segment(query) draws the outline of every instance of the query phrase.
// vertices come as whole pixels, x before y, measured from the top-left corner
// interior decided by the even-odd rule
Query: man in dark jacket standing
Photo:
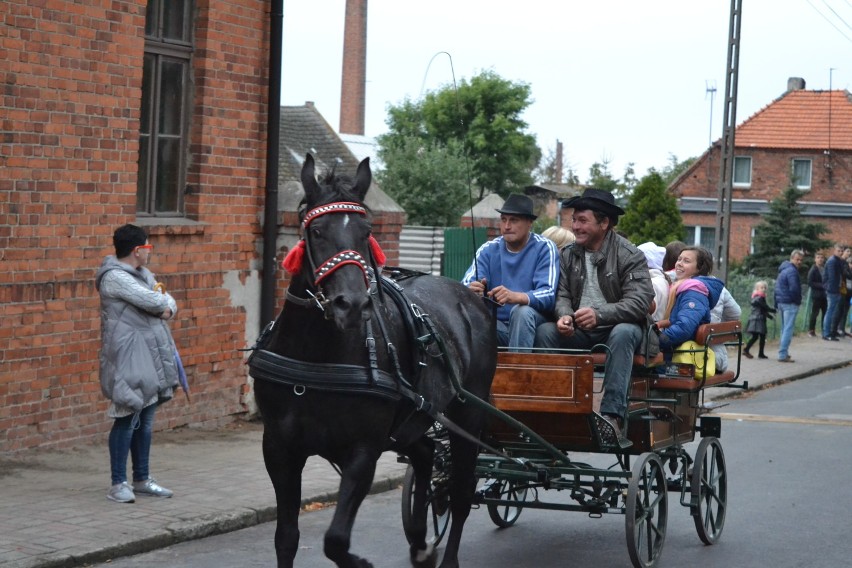
[[[839,242],[834,247],[834,254],[827,260],[824,274],[823,283],[827,298],[827,308],[822,329],[822,336],[824,340],[840,341],[836,331],[838,327],[840,312],[840,304],[842,297],[840,290],[840,284],[843,277],[845,263],[842,257],[843,247]]]
[[[810,292],[811,306],[808,328],[808,335],[815,338],[815,329],[817,317],[821,312],[823,319],[825,315],[827,307],[827,299],[823,284],[823,276],[825,264],[825,255],[819,251],[815,256],[815,262],[809,271],[807,281]]]
[[[777,311],[781,314],[782,322],[782,327],[778,358],[780,362],[795,362],[789,354],[789,348],[793,335],[795,322],[801,302],[801,285],[798,270],[804,256],[803,251],[796,249],[791,253],[789,261],[785,261],[780,265],[775,290],[775,300]]]
[[[550,348],[588,349],[602,343],[609,346],[600,412],[620,439],[627,406],[627,397],[633,357],[643,338],[643,327],[654,293],[644,253],[613,230],[623,210],[616,205],[610,192],[589,188],[584,193],[565,202],[562,208],[573,209],[572,227],[576,240],[560,252],[560,274],[555,313],[557,322],[539,326],[535,346]]]

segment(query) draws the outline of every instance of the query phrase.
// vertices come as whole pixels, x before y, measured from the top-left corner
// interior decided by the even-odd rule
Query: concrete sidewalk
[[[105,499],[109,481],[109,462],[106,444],[90,445],[63,451],[34,450],[11,457],[0,455],[0,568],[72,568],[155,549],[179,542],[234,530],[273,520],[275,515],[274,494],[262,461],[260,424],[251,422],[240,422],[217,431],[183,430],[156,433],[151,458],[153,476],[176,493],[172,499],[138,497],[135,504],[118,504]],[[795,363],[778,363],[776,342],[767,345],[768,360],[743,359],[740,380],[747,380],[751,389],[808,376],[852,363],[852,342],[848,337],[836,343],[797,335],[790,350]],[[338,485],[338,475],[325,460],[311,459],[302,478],[304,502],[334,500]],[[397,462],[395,453],[384,454],[377,469],[374,492],[398,486],[406,466]],[[741,394],[739,389],[713,388],[705,392],[709,400]]]

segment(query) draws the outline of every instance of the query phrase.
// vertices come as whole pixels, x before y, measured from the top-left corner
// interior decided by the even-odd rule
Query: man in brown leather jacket
[[[590,187],[584,193],[563,203],[563,209],[573,209],[572,226],[577,241],[561,251],[559,287],[555,309],[556,322],[540,327],[536,339],[536,346],[546,348],[588,349],[597,344],[606,344],[609,348],[604,379],[604,392],[601,404],[601,413],[615,428],[619,436],[627,406],[627,397],[633,356],[642,341],[644,324],[654,294],[644,254],[636,247],[613,230],[623,210],[615,204],[612,193]]]

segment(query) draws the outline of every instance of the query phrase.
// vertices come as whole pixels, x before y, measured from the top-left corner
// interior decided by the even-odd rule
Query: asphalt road
[[[847,565],[852,554],[852,539],[849,535],[852,498],[852,371],[844,369],[749,394],[716,411],[724,416],[721,438],[728,470],[728,513],[722,538],[715,546],[704,546],[698,538],[689,511],[670,493],[668,528],[660,566],[734,566],[740,568],[836,567]],[[463,566],[495,568],[589,566],[600,568],[631,566],[626,546],[625,518],[619,514],[593,519],[582,513],[524,510],[517,524],[507,529],[496,529],[484,509],[474,510],[466,526],[460,558]],[[236,532],[181,544],[150,553],[97,565],[102,568],[168,567],[172,568],[275,567],[273,543],[274,524],[270,523]],[[361,508],[352,538],[354,552],[371,560],[378,567],[408,567],[407,546],[400,524],[400,490],[371,496]],[[331,509],[301,515],[301,547],[295,566],[308,568],[332,566],[322,553],[322,535],[329,522]]]

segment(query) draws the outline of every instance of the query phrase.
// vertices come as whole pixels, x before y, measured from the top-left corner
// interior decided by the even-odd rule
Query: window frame
[[[139,136],[139,147],[136,213],[138,217],[181,217],[185,215],[185,203],[184,198],[189,160],[189,129],[191,113],[190,106],[192,98],[194,40],[193,36],[194,8],[192,0],[149,0],[146,12],[145,41]],[[180,106],[175,119],[168,124],[177,127],[161,133],[161,121],[165,113],[162,100],[164,67],[176,63],[182,67],[179,92]],[[173,166],[177,176],[171,177],[173,188],[161,189],[159,177],[160,151],[162,145],[170,140],[177,140],[178,151]],[[164,20],[167,12],[164,7],[181,10],[180,38],[166,36]],[[166,200],[171,206],[167,209],[158,210],[158,197],[162,197],[161,191],[167,191]],[[157,20],[152,25],[150,18]],[[174,111],[173,105],[169,110]]]
[[[735,156],[734,161],[732,175],[732,187],[744,188],[752,186],[753,172],[753,160],[751,156]],[[736,181],[737,171],[737,162],[740,160],[748,160],[748,181]]]
[[[813,174],[813,160],[809,158],[791,158],[791,181],[798,190],[809,190],[812,188]],[[799,183],[796,173],[796,163],[807,163],[808,167],[808,177],[807,184]]]

